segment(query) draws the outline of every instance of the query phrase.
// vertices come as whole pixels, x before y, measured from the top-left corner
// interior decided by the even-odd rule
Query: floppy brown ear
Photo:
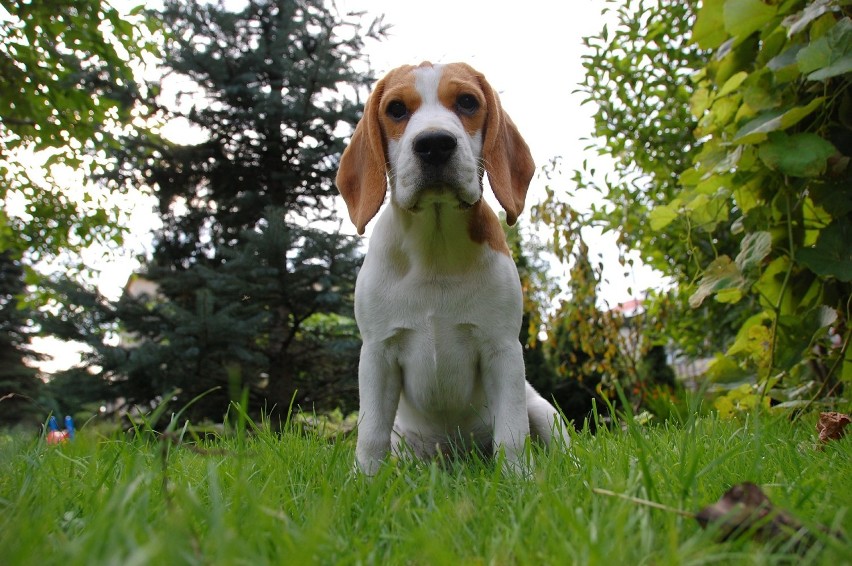
[[[535,171],[535,165],[529,148],[512,121],[502,108],[498,97],[482,75],[478,75],[480,85],[487,100],[487,115],[485,127],[485,136],[482,155],[485,169],[492,189],[497,199],[506,212],[507,223],[513,226],[524,207],[526,194]]]
[[[355,224],[359,234],[363,234],[367,223],[375,216],[383,203],[387,187],[385,149],[379,118],[379,104],[384,86],[384,82],[380,80],[367,102],[363,115],[354,132],[348,146],[343,152],[336,178],[336,184],[347,206],[351,221]]]

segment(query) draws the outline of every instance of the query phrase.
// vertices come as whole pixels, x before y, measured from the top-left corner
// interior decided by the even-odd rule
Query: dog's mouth
[[[409,210],[412,212],[418,212],[425,208],[444,207],[461,210],[468,210],[478,202],[481,197],[481,192],[478,198],[472,201],[464,198],[462,188],[456,186],[444,184],[438,184],[436,185],[429,185],[424,187],[418,191],[418,196]]]

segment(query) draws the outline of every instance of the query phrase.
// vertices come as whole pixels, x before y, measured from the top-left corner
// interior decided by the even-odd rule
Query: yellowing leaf
[[[760,194],[761,185],[764,181],[763,177],[754,177],[746,183],[736,186],[733,191],[735,202],[742,212],[746,213],[759,205],[762,201]]]
[[[745,413],[750,412],[759,406],[769,408],[769,396],[762,396],[756,386],[749,384],[743,384],[731,390],[726,394],[717,398],[714,402],[714,407],[717,411],[720,417],[724,419],[729,419],[735,416],[739,413]]]
[[[700,118],[710,106],[712,101],[712,98],[708,89],[706,88],[698,88],[693,94],[690,99],[690,106],[692,115],[696,118]]]
[[[832,0],[815,0],[807,5],[802,11],[787,17],[782,22],[782,26],[788,28],[787,36],[790,37],[805,30],[810,23],[821,15],[830,11]]]
[[[758,266],[771,250],[772,237],[770,233],[765,231],[760,231],[747,234],[741,243],[740,247],[741,249],[735,260],[739,269],[744,272],[752,269]]]
[[[721,419],[728,420],[734,416],[734,402],[727,396],[722,396],[714,399],[713,405]]]
[[[692,308],[698,308],[706,297],[721,290],[740,287],[744,282],[742,275],[736,265],[726,254],[717,258],[707,267],[696,291],[689,299],[689,303]]]
[[[695,226],[700,229],[707,232],[712,232],[720,222],[727,220],[729,212],[729,201],[728,203],[729,192],[723,188],[719,188],[714,195],[700,194],[687,205],[690,218]]]
[[[749,318],[738,331],[735,341],[727,351],[725,355],[752,361],[760,368],[767,367],[769,360],[769,352],[771,341],[771,332],[770,328],[772,319],[766,312],[761,312]]]
[[[716,301],[726,304],[734,304],[738,302],[743,296],[743,291],[739,288],[734,288],[732,289],[725,289],[717,292],[715,297]]]

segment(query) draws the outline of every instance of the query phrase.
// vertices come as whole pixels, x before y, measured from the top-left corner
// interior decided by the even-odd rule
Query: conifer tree
[[[191,107],[181,110],[162,108],[165,118],[183,120],[207,139],[201,143],[189,145],[159,143],[152,151],[150,138],[130,146],[138,152],[127,157],[118,182],[154,187],[164,225],[157,235],[155,264],[185,267],[191,262],[214,263],[221,261],[220,251],[238,244],[245,230],[256,229],[268,205],[287,210],[290,219],[328,219],[332,217],[333,179],[344,140],[336,131],[339,126],[357,122],[359,106],[350,94],[369,85],[373,79],[358,69],[363,35],[377,36],[376,25],[363,32],[357,20],[342,19],[320,0],[262,0],[251,2],[240,12],[229,12],[222,2],[214,4],[167,0],[161,16],[171,38],[162,64],[183,88],[178,102],[191,101]]]
[[[163,65],[191,97],[191,106],[161,104],[163,118],[183,120],[202,133],[205,141],[195,144],[170,143],[152,136],[126,141],[110,183],[150,186],[155,193],[164,227],[156,232],[154,252],[142,275],[158,285],[153,297],[125,297],[113,307],[125,342],[114,347],[93,339],[98,375],[110,383],[113,399],[124,404],[154,404],[168,393],[184,406],[203,393],[186,411],[191,418],[221,420],[231,402],[248,394],[252,409],[285,414],[292,402],[309,409],[353,404],[359,343],[352,315],[352,293],[360,256],[355,239],[338,234],[334,226],[333,179],[344,143],[339,127],[356,123],[360,108],[354,96],[371,82],[360,54],[364,38],[383,34],[377,23],[364,30],[358,16],[341,17],[320,0],[259,0],[233,13],[222,2],[209,4],[168,0],[160,17],[169,35]]]
[[[28,312],[20,308],[18,298],[24,291],[23,269],[20,261],[13,259],[11,252],[3,251],[0,255],[0,425],[7,425],[36,420],[46,416],[38,414],[36,401],[41,393],[41,382],[37,376],[37,371],[25,363],[25,358],[36,358],[35,353],[29,348]]]

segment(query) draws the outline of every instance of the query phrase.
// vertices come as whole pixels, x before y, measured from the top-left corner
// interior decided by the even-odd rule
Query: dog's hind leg
[[[528,382],[526,388],[526,399],[530,428],[531,439],[544,442],[546,446],[558,449],[567,449],[570,443],[570,437],[567,431],[566,424],[557,410],[534,389]]]

